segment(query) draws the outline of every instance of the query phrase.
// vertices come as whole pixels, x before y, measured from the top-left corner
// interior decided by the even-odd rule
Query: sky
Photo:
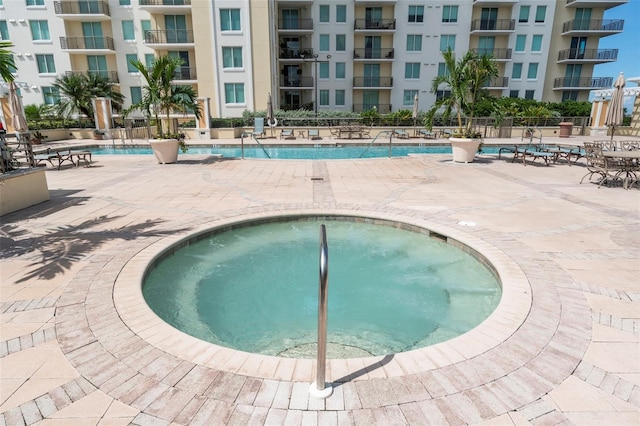
[[[625,78],[636,77],[640,77],[640,54],[640,0],[629,0],[626,4],[609,9],[605,12],[604,19],[625,19],[623,33],[600,38],[598,49],[611,48],[619,48],[617,62],[596,65],[594,71],[593,77],[613,77],[614,82],[620,72],[624,73]],[[633,100],[628,96],[625,100],[625,105],[630,112]],[[627,87],[635,87],[636,83],[627,83]]]

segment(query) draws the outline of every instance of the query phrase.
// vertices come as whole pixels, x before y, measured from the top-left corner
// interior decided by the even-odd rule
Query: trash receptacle
[[[561,122],[560,124],[559,122],[560,132],[559,137],[563,138],[567,138],[571,136],[572,132],[573,124],[572,122]]]

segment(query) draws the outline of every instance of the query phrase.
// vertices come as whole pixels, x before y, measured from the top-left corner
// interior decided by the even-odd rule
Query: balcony
[[[61,47],[62,50],[72,50],[76,53],[95,53],[109,51],[111,54],[114,50],[114,43],[112,37],[96,37],[92,36],[90,37],[60,37]]]
[[[114,83],[119,83],[119,77],[117,71],[102,71],[89,70],[85,71],[66,71],[65,74],[68,75],[78,75],[95,76],[97,75],[106,78],[109,82]]]
[[[279,48],[279,59],[303,60],[305,56],[307,58],[311,58],[314,53],[313,49],[309,48],[303,48],[296,49],[288,48]]]
[[[618,49],[585,49],[581,50],[577,49],[567,49],[559,52],[558,57],[558,62],[563,63],[588,63],[597,64],[617,61]]]
[[[491,90],[502,89],[506,89],[510,86],[508,86],[509,78],[507,77],[492,77],[487,81],[483,87],[483,88]]]
[[[310,89],[314,87],[313,83],[313,77],[307,76],[298,76],[294,77],[280,77],[280,88],[305,88]]]
[[[471,26],[471,33],[476,34],[490,34],[494,35],[499,34],[508,34],[514,32],[515,28],[515,19],[477,19],[472,21]]]
[[[394,48],[358,48],[354,50],[354,60],[366,60],[370,59],[381,60],[394,60]]]
[[[191,0],[139,0],[139,8],[153,14],[191,14]]]
[[[489,7],[511,6],[518,3],[519,0],[473,0],[473,2],[474,6]]]
[[[370,110],[374,108],[381,114],[386,114],[391,112],[392,104],[379,104],[375,105],[365,104],[353,104],[352,111],[358,113],[362,113],[361,112]]]
[[[194,38],[193,31],[189,30],[149,30],[144,32],[144,43],[153,48],[157,48],[161,49],[166,48],[173,48],[194,47]]]
[[[605,19],[603,20],[574,20],[563,23],[563,27],[562,34],[574,36],[582,35],[586,36],[591,35],[605,36],[615,34],[622,33],[624,25],[624,20],[614,19]]]
[[[390,88],[393,86],[393,77],[366,77],[360,76],[353,78],[353,89],[364,88],[383,88],[381,89]]]
[[[491,49],[485,48],[474,48],[469,50],[478,55],[486,55],[491,56],[493,60],[498,61],[506,61],[511,60],[512,56],[512,49],[508,48],[495,48]]]
[[[602,8],[607,9],[622,5],[628,3],[628,0],[566,0],[566,7],[581,8]]]
[[[182,66],[174,73],[174,81],[179,82],[196,82],[197,78],[196,67]]]
[[[56,16],[60,17],[66,20],[73,21],[95,22],[109,20],[110,16],[109,4],[105,1],[92,0],[86,1],[54,1],[54,9]]]
[[[305,33],[313,31],[313,19],[302,18],[298,19],[278,19],[278,31],[285,33]]]
[[[374,21],[365,19],[355,19],[354,30],[367,31],[372,31],[376,32],[381,31],[395,31],[396,27],[396,19],[383,19]]]
[[[562,77],[554,79],[554,90],[577,89],[581,89],[585,90],[596,89],[611,88],[613,84],[613,77]]]

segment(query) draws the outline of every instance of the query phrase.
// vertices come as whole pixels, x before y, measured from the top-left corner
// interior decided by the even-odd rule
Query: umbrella
[[[16,85],[12,80],[9,84],[9,99],[10,105],[12,112],[12,125],[16,133],[21,133],[28,132],[28,128],[24,113],[24,110],[19,96],[18,95]]]
[[[414,123],[414,132],[415,134],[416,120],[418,116],[418,97],[417,92],[414,97],[413,109],[412,116]]]
[[[623,93],[625,85],[625,80],[622,71],[614,84],[614,89],[605,120],[605,125],[612,127],[611,134],[611,138],[612,140],[615,131],[615,127],[621,125],[623,121]]]
[[[267,116],[266,118],[267,124],[271,129],[271,136],[273,136],[273,129],[277,124],[277,122],[274,116],[273,106],[272,101],[271,93],[268,93],[267,102]]]

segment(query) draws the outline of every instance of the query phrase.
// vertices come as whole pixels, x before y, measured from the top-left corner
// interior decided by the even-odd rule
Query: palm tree
[[[63,96],[58,105],[58,111],[62,116],[67,117],[78,112],[85,115],[93,120],[93,108],[92,99],[98,97],[104,97],[111,98],[112,107],[116,110],[120,110],[124,101],[124,96],[120,93],[114,90],[114,84],[107,78],[98,74],[86,74],[70,73],[56,79],[53,86],[57,88]]]
[[[149,68],[139,60],[134,60],[130,62],[140,73],[148,84],[143,89],[142,99],[125,111],[125,115],[135,109],[142,110],[148,116],[154,115],[155,121],[158,125],[160,137],[164,135],[161,122],[158,118],[160,113],[165,113],[167,121],[167,134],[171,134],[170,114],[173,109],[184,113],[191,112],[195,114],[196,118],[200,118],[201,111],[197,101],[197,94],[191,86],[174,85],[173,81],[176,77],[183,63],[182,59],[165,56],[159,56]]]
[[[472,52],[468,52],[457,61],[453,52],[450,48],[442,53],[445,66],[445,73],[434,78],[432,84],[431,92],[435,94],[441,85],[446,85],[451,92],[450,96],[439,98],[427,113],[427,123],[430,128],[433,123],[433,119],[437,111],[444,107],[443,118],[448,118],[455,110],[458,123],[458,133],[471,133],[471,119],[468,120],[467,127],[463,131],[462,114],[472,118],[475,104],[486,94],[482,89],[490,78],[498,75],[497,67],[491,57],[486,55],[478,55]]]
[[[16,68],[14,59],[12,51],[10,50],[13,46],[12,42],[4,41],[0,41],[0,75],[5,82],[11,82],[15,78],[13,74]]]

